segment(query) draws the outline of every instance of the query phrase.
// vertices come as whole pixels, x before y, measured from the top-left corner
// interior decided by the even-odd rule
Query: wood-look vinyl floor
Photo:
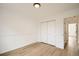
[[[66,46],[65,49],[61,49],[56,47],[55,46],[43,43],[38,42],[27,46],[25,46],[23,47],[12,51],[1,54],[1,56],[66,56],[79,55],[79,54],[78,54],[72,53],[74,54],[70,53],[70,50],[69,52]],[[72,52],[72,51],[71,50],[71,52]]]

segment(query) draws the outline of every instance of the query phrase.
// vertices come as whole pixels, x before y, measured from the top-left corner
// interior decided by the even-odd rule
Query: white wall
[[[14,6],[10,6],[11,5],[7,6],[2,6],[2,9],[0,5],[0,53],[1,53],[12,50],[17,48],[22,47],[29,44],[33,43],[37,41],[37,40],[36,36],[37,38],[36,34],[37,36],[36,32],[37,30],[36,29],[37,27],[36,22],[37,24],[36,20],[32,19],[27,17],[26,14],[21,14],[20,11],[16,10],[21,7],[19,6],[18,8],[14,8]],[[13,7],[13,11],[11,8]]]
[[[70,17],[74,16],[79,15],[79,8],[77,9],[67,11],[54,15],[48,17],[42,18],[39,20],[39,28],[38,32],[39,30],[38,34],[39,33],[38,37],[39,41],[41,41],[40,38],[40,22],[42,22],[50,20],[54,20],[55,18],[56,22],[56,40],[55,38],[56,42],[56,45],[55,46],[63,49],[64,47],[64,18],[69,17]]]

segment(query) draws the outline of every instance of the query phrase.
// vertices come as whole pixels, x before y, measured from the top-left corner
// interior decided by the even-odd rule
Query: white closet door
[[[52,22],[48,22],[48,43],[54,45],[55,45],[56,41],[56,21],[50,21]]]
[[[47,43],[47,22],[42,22],[41,25],[41,33],[40,34],[41,38],[41,42],[43,42]]]

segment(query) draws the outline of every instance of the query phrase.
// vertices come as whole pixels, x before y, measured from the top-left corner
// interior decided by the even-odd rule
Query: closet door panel
[[[41,38],[41,42],[43,42],[47,43],[47,22],[42,22],[41,25],[41,36],[40,34]]]
[[[54,45],[55,45],[56,41],[55,43],[56,39],[56,21],[50,21],[52,22],[48,22],[48,43]]]

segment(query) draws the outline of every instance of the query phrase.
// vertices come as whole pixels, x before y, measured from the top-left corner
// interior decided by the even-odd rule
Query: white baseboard
[[[30,43],[19,46],[16,48],[8,50],[2,51],[0,51],[0,54],[2,54],[13,50],[26,46],[37,42],[35,40],[34,42],[30,42]]]

